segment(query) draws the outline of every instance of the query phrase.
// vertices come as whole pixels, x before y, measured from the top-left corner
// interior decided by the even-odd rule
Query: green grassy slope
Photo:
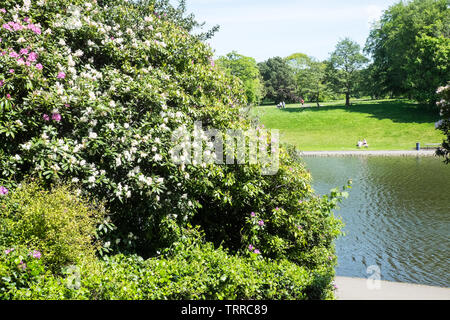
[[[425,111],[416,104],[403,100],[353,100],[353,105],[346,108],[343,102],[329,102],[318,108],[313,103],[305,104],[306,108],[298,104],[287,105],[285,109],[278,109],[274,106],[265,106],[255,107],[252,111],[267,128],[280,130],[281,140],[295,145],[301,150],[307,151],[324,150],[357,150],[356,143],[359,139],[365,138],[369,144],[369,150],[410,150],[415,148],[416,142],[420,142],[422,146],[426,143],[440,143],[443,139],[443,135],[433,125],[439,118],[437,111]]]

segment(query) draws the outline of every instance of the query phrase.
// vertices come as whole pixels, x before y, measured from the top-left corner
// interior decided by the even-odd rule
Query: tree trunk
[[[346,106],[350,106],[350,96],[349,92],[346,92]]]

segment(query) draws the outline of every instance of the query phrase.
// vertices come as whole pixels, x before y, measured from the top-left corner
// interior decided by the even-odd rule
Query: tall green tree
[[[334,52],[332,52],[327,67],[327,78],[334,91],[345,94],[346,98],[346,106],[350,106],[350,96],[354,93],[360,78],[360,71],[369,60],[362,54],[360,45],[348,38],[339,41]]]
[[[298,71],[297,76],[297,82],[300,89],[300,94],[305,98],[311,101],[315,101],[318,107],[320,106],[320,102],[323,96],[328,94],[329,89],[326,83],[326,64],[322,62],[316,61],[311,58],[306,67]]]
[[[262,99],[264,91],[264,87],[262,78],[255,59],[253,58],[238,54],[238,53],[234,51],[224,56],[219,57],[216,61],[216,63],[230,74],[239,78],[242,82],[245,90],[245,94],[247,98],[247,102],[250,104],[259,104]]]
[[[267,61],[258,64],[258,67],[263,78],[266,92],[265,98],[272,100],[276,102],[282,101],[291,102],[296,102],[299,98],[296,92],[296,85],[294,68],[291,67],[286,60],[280,57],[269,58]]]
[[[288,65],[293,68],[295,76],[296,75],[297,75],[299,71],[309,68],[309,66],[313,58],[303,53],[294,53],[285,58],[285,61],[286,59]]]
[[[376,81],[383,93],[393,95],[404,95],[422,102],[434,103],[436,99],[435,88],[443,83],[447,83],[450,79],[450,68],[448,63],[450,56],[450,2],[446,0],[414,0],[406,2],[399,2],[386,10],[378,23],[374,24],[367,40],[365,51],[371,54],[373,60],[375,75],[370,81]]]

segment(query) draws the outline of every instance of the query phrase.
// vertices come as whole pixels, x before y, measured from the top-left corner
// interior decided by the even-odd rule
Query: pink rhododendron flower
[[[13,29],[14,31],[18,31],[23,29],[24,27],[19,23],[13,22],[9,22],[9,24]]]
[[[0,10],[1,13],[6,13],[6,9],[2,8]]]
[[[38,259],[42,258],[41,257],[41,253],[39,252],[40,251],[34,250],[32,254],[33,258]]]
[[[254,248],[253,245],[250,244],[248,247],[249,250],[252,251],[253,251]]]
[[[264,225],[264,221],[262,220],[261,219],[258,223],[259,226],[263,226]]]
[[[260,250],[256,249],[253,251],[255,254],[260,254],[261,253]]]
[[[9,73],[13,73],[12,74],[16,71],[14,69],[10,69],[9,72]]]
[[[19,53],[22,55],[28,54],[28,49],[24,48],[22,49],[21,49]]]
[[[67,75],[63,72],[59,72],[57,76],[58,79],[64,79],[66,76]]]
[[[41,34],[41,29],[37,26],[33,24],[29,24],[27,27],[28,29],[33,31],[35,33],[39,35]]]
[[[42,64],[38,63],[38,65],[37,63],[35,67],[39,70],[42,70],[43,68]]]
[[[7,99],[10,99],[11,97],[11,95],[9,93],[6,95]]]
[[[9,31],[13,31],[12,30],[11,26],[7,24],[3,24],[2,27],[7,30]]]
[[[43,118],[45,121],[49,121],[50,119],[50,118],[46,113],[45,115],[44,113]]]
[[[52,120],[57,121],[57,122],[61,121],[61,117],[62,118],[60,114],[58,113],[53,113],[52,116]]]
[[[27,60],[32,62],[36,61],[38,56],[37,53],[33,52],[30,52],[28,56]]]
[[[0,195],[4,195],[8,194],[8,189],[6,187],[2,186],[0,186]]]

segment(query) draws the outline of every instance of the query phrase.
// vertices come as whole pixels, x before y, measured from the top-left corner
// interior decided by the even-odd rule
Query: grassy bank
[[[434,124],[439,118],[438,113],[424,110],[418,105],[406,100],[353,100],[353,106],[346,107],[343,101],[325,103],[318,109],[315,104],[306,103],[304,107],[300,104],[286,105],[286,109],[277,109],[275,105],[254,107],[253,112],[267,128],[280,130],[281,140],[295,145],[301,150],[307,151],[326,150],[357,150],[356,143],[359,139],[365,138],[369,144],[369,150],[410,150],[415,148],[415,144],[420,141],[421,145],[428,143],[440,143],[443,139],[443,135],[435,129]]]

